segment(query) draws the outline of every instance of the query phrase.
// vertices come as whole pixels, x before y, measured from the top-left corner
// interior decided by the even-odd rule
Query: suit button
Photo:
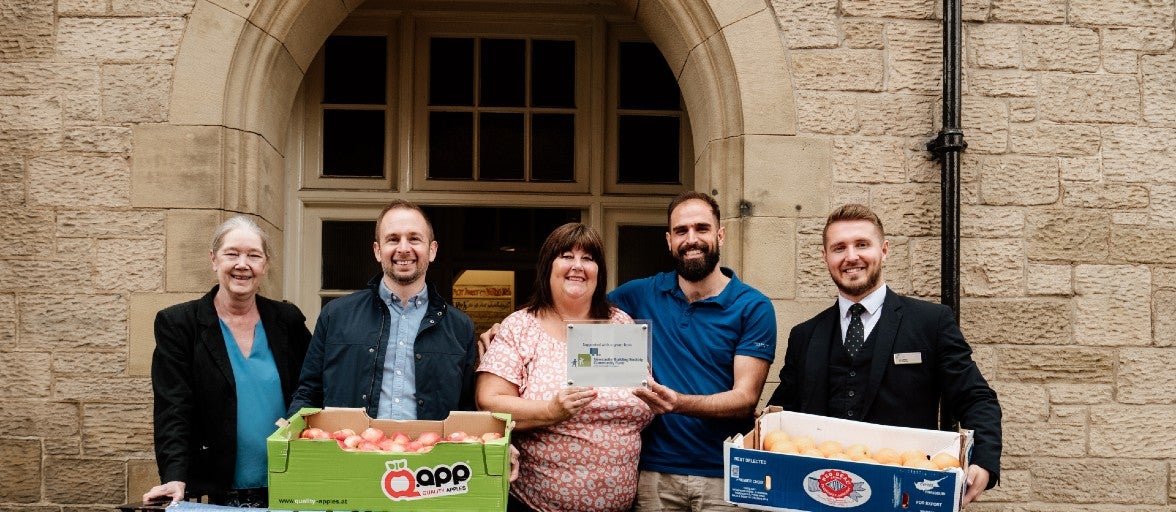
[[[367,395],[363,395],[360,397],[364,400],[366,400],[367,399]]]
[[[854,412],[852,411],[848,411],[847,414],[848,417],[852,417],[854,416]]]
[[[418,399],[418,405],[424,405],[424,403],[423,399]]]
[[[416,354],[415,357],[417,360],[421,360],[422,359],[422,355],[420,354]]]
[[[848,392],[848,396],[852,397],[855,396],[855,392],[851,390]]]
[[[374,353],[375,349],[373,348],[369,348],[369,353]]]
[[[850,377],[854,377],[856,376],[856,372],[854,371],[850,371],[849,374]]]

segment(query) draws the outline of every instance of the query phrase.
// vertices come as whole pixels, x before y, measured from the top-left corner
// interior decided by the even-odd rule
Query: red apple
[[[380,451],[378,444],[368,441],[362,441],[357,448],[361,451]]]
[[[500,433],[494,432],[486,432],[481,437],[481,441],[484,442],[495,440],[502,438],[504,436]]]
[[[415,452],[420,453],[426,453],[432,450],[434,447],[433,445],[430,445],[426,446],[422,446]]]
[[[351,436],[356,435],[356,433],[352,429],[347,428],[338,430],[331,434],[331,438],[340,441],[342,441]]]
[[[372,443],[378,443],[387,437],[382,430],[373,427],[369,427],[360,434],[363,439]]]
[[[388,437],[398,444],[407,444],[411,439],[405,434],[401,432],[397,432]]]
[[[422,445],[417,441],[411,441],[403,446],[406,452],[419,452]]]
[[[467,438],[467,434],[461,431],[456,431],[449,434],[446,438],[447,441],[454,442],[463,442]]]
[[[303,439],[315,439],[330,438],[330,435],[321,429],[315,427],[311,427],[303,430],[298,438]]]
[[[358,435],[354,435],[349,436],[341,442],[345,449],[355,449],[364,441],[362,437]]]
[[[439,433],[432,431],[428,431],[421,434],[420,435],[417,440],[422,446],[430,446],[434,445],[442,439]]]

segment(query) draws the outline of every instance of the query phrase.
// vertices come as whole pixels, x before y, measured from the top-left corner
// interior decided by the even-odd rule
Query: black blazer
[[[1001,412],[996,394],[989,386],[971,357],[972,352],[959,329],[951,309],[945,306],[902,296],[887,289],[879,320],[874,329],[873,359],[866,394],[863,398],[863,421],[880,424],[937,430],[940,400],[962,427],[974,430],[975,441],[972,462],[990,471],[989,488],[998,482],[1001,450]],[[827,415],[830,343],[841,342],[839,311],[837,304],[791,329],[779,386],[769,400],[769,404],[804,413]],[[919,353],[921,364],[894,364],[894,354]]]
[[[237,407],[234,376],[213,302],[219,287],[215,287],[202,298],[166,308],[158,313],[155,320],[156,347],[153,355],[151,372],[154,395],[154,430],[156,458],[161,482],[184,481],[188,496],[219,494],[231,488],[235,468]],[[286,406],[295,389],[310,337],[303,314],[294,304],[270,300],[258,295],[256,299],[259,313],[276,365]]]

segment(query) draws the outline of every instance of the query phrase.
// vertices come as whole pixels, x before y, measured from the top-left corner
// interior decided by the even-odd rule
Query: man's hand
[[[487,350],[494,337],[497,333],[500,327],[500,323],[494,323],[488,330],[479,335],[478,340],[478,358],[480,360]]]
[[[159,498],[170,497],[173,503],[183,500],[185,496],[186,484],[181,481],[170,481],[154,487],[143,495],[142,499],[144,503],[158,500]]]
[[[679,401],[679,394],[675,391],[654,381],[650,378],[647,382],[647,386],[643,387],[635,388],[632,393],[638,398],[646,403],[655,414],[664,414],[673,412],[677,406]]]
[[[966,481],[967,485],[965,494],[962,505],[965,506],[976,499],[987,487],[990,477],[989,471],[977,465],[970,465],[967,472]]]

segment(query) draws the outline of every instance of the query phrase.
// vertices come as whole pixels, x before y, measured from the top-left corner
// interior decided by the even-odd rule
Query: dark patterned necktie
[[[866,310],[860,303],[855,303],[849,307],[849,311],[851,318],[846,334],[844,345],[851,358],[855,358],[864,345],[864,327],[860,315]]]

